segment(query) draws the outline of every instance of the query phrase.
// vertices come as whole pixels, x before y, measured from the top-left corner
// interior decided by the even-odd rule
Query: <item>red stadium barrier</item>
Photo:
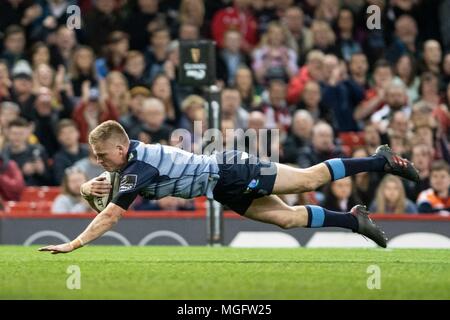
[[[40,200],[48,201],[52,201],[59,195],[61,191],[60,187],[52,187],[45,186],[41,187],[26,187],[21,196],[21,201],[42,201]]]

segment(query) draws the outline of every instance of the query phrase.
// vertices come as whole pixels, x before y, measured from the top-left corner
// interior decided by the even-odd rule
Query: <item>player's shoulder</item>
[[[130,145],[128,153],[128,162],[135,161],[145,161],[145,159],[155,153],[160,152],[161,148],[161,145],[157,144],[146,144],[140,141],[136,140],[130,140]]]

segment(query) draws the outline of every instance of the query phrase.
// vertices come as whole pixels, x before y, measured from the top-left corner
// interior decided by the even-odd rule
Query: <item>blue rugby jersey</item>
[[[118,189],[117,194],[113,197],[112,202],[126,210],[131,204],[138,194],[147,199],[158,199],[168,196],[172,196],[184,198],[191,198],[205,195],[212,200],[213,196],[212,191],[219,178],[219,169],[216,156],[197,155],[174,147],[157,144],[145,144],[135,140],[131,140],[128,155],[128,162],[126,166],[119,171],[119,179],[120,183]]]

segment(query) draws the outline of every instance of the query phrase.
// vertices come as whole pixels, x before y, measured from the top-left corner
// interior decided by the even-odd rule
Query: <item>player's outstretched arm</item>
[[[119,220],[126,211],[122,208],[113,203],[109,203],[107,207],[100,213],[96,217],[89,225],[84,232],[79,235],[76,239],[68,243],[57,245],[52,245],[40,248],[39,251],[49,251],[53,254],[63,253],[67,253],[77,249],[96,239],[111,229]]]

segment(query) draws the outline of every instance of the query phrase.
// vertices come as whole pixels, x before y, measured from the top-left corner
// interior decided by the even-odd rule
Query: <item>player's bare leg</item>
[[[272,194],[289,194],[306,192],[315,190],[326,183],[362,172],[384,172],[393,174],[417,182],[419,179],[418,172],[408,160],[400,158],[394,154],[386,144],[379,147],[373,156],[364,158],[339,158],[331,159],[317,165],[304,169],[295,168],[281,164],[276,163],[277,171],[277,175],[272,192]]]
[[[276,162],[277,172],[274,187],[272,193],[275,194],[293,194],[313,191],[325,184],[331,181],[332,178],[328,168],[324,163],[321,163],[305,169],[297,168],[282,164]]]
[[[296,227],[306,227],[308,220],[308,212],[305,206],[289,206],[285,203],[276,195],[271,195],[256,199],[255,199],[245,213],[245,217],[253,220],[276,225],[284,229],[288,229]]]
[[[349,213],[333,212],[317,206],[288,206],[277,195],[269,195],[254,200],[251,205],[246,211],[244,216],[250,219],[262,222],[276,225],[284,229],[289,229],[297,227],[317,228],[320,227],[339,227],[348,229],[366,236],[382,247],[386,247],[386,237],[383,231],[378,228],[368,216],[368,213],[364,206],[355,206]]]

